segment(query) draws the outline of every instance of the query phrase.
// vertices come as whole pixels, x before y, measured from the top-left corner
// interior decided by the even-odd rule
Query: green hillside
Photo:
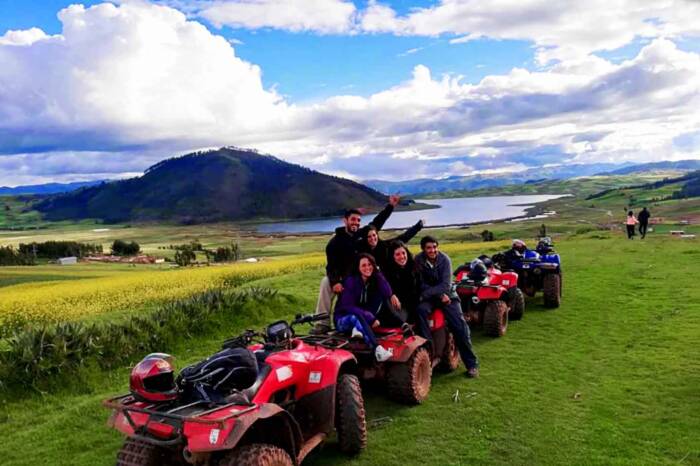
[[[191,154],[163,161],[152,167],[141,177],[98,185],[51,197],[37,204],[36,208],[49,220],[101,219],[106,222],[141,221],[172,221],[182,223],[198,223],[240,220],[256,218],[292,218],[336,216],[349,206],[376,208],[384,204],[386,197],[378,192],[349,180],[325,175],[300,166],[287,163],[274,157],[231,148],[223,148],[215,151]]]

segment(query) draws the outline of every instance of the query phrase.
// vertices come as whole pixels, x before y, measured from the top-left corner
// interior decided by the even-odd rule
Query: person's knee
[[[422,318],[427,318],[431,312],[432,310],[432,306],[428,303],[421,303],[416,309],[416,315]]]

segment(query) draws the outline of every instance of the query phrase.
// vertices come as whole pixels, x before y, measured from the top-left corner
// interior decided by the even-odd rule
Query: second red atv
[[[320,444],[335,430],[341,451],[355,455],[366,447],[366,426],[364,402],[358,378],[354,374],[357,369],[355,356],[342,348],[347,341],[331,337],[296,337],[292,325],[328,318],[322,315],[301,317],[289,324],[281,320],[270,325],[263,334],[249,331],[225,343],[224,350],[196,365],[194,372],[204,374],[189,381],[205,395],[199,397],[186,394],[182,380],[174,381],[174,370],[167,355],[159,354],[149,355],[132,370],[131,393],[107,400],[103,404],[114,411],[108,424],[128,436],[117,457],[117,466],[195,465],[210,466],[256,466],[271,465],[288,466],[300,464],[310,451]],[[222,374],[218,365],[220,354],[250,356],[256,371],[251,374],[244,368],[242,374],[251,385],[221,393],[214,388],[235,378],[238,368],[227,366]],[[206,393],[218,393],[219,399],[211,400]]]
[[[454,285],[461,301],[462,310],[467,321],[471,325],[481,325],[488,336],[500,337],[506,334],[509,319],[518,320],[523,316],[525,303],[523,294],[517,287],[518,273],[510,272],[502,272],[494,267],[488,267],[480,260],[476,260],[468,265],[459,267],[455,273],[456,277]]]
[[[358,362],[358,376],[364,380],[384,380],[390,398],[398,402],[406,404],[420,404],[426,399],[430,391],[432,375],[432,360],[427,340],[414,334],[411,328],[407,326],[403,328],[391,328],[377,327],[373,329],[379,344],[393,353],[392,357],[384,362],[377,362],[374,353],[362,339],[353,339],[339,335],[337,338],[344,338],[347,343],[344,347],[354,354]]]

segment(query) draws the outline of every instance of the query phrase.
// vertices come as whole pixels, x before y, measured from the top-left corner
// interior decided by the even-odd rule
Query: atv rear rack
[[[158,419],[168,419],[183,422],[189,422],[205,424],[215,424],[223,427],[225,422],[231,419],[247,413],[257,408],[257,404],[250,404],[244,409],[231,412],[224,417],[213,419],[202,419],[201,417],[223,409],[230,408],[236,406],[242,406],[241,402],[234,402],[218,405],[210,408],[211,403],[204,401],[198,401],[188,404],[176,407],[166,411],[162,411],[154,408],[158,406],[157,404],[151,404],[144,408],[135,406],[128,406],[130,404],[138,402],[131,394],[118,396],[104,401],[103,406],[110,408],[122,413],[129,424],[136,432],[138,428],[129,414],[129,412],[147,414],[151,417]],[[203,411],[199,411],[193,414],[189,415],[176,414],[176,412],[188,409],[195,409],[199,407],[209,407]]]
[[[330,349],[339,349],[345,347],[348,343],[348,339],[341,335],[330,333],[331,334],[319,335],[309,335],[296,337],[306,343],[313,346],[319,346]]]

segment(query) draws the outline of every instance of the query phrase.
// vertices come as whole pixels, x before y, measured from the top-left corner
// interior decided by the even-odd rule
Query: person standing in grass
[[[635,217],[633,211],[629,210],[627,215],[626,224],[628,239],[633,239],[633,238],[635,234],[635,226],[640,222]]]
[[[452,271],[450,258],[445,254],[439,251],[438,241],[431,236],[424,236],[420,243],[422,252],[417,255],[415,259],[421,280],[421,289],[417,311],[426,320],[435,307],[442,308],[450,331],[453,335],[462,360],[467,369],[466,376],[473,378],[479,377],[479,365],[477,357],[473,352],[469,328],[463,316],[459,298],[452,288]]]
[[[644,239],[646,235],[648,226],[648,222],[650,217],[650,213],[645,206],[638,215],[638,219],[639,225],[638,229],[642,239]]]
[[[334,235],[329,241],[326,247],[326,254],[327,258],[326,273],[320,284],[320,290],[316,310],[317,314],[329,314],[329,320],[317,323],[312,332],[318,334],[330,331],[330,315],[333,297],[341,293],[343,289],[343,280],[352,272],[352,268],[361,245],[365,242],[370,227],[374,226],[377,231],[381,229],[399,202],[400,197],[396,195],[389,196],[389,202],[383,210],[365,227],[360,227],[362,218],[359,209],[350,209],[346,211],[343,220],[343,226],[336,229]]]

